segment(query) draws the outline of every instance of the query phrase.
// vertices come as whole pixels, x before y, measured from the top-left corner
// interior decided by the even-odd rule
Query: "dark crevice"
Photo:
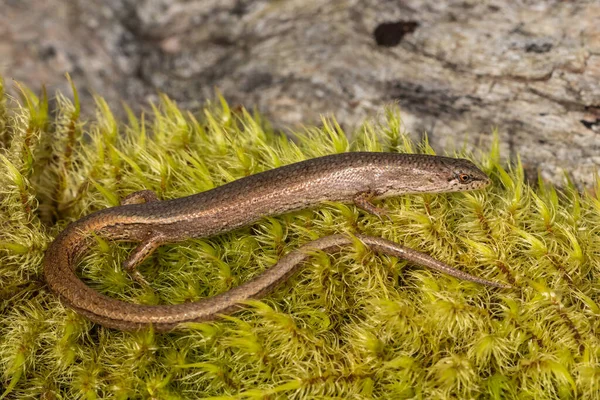
[[[387,47],[393,47],[398,45],[406,34],[413,33],[419,25],[419,23],[415,21],[399,21],[397,22],[391,22],[383,23],[377,26],[373,33],[376,42],[378,46]]]
[[[591,121],[584,120],[580,120],[580,123],[585,127],[588,129],[593,130],[600,128],[600,118],[596,118],[595,120]]]
[[[525,47],[525,52],[530,53],[539,53],[537,54],[545,53],[549,52],[552,48],[554,44],[547,42],[537,43],[539,42],[533,42],[528,44]]]

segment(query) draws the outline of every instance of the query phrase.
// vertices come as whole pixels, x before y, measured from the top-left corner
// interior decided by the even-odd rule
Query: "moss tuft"
[[[192,301],[228,290],[265,270],[284,254],[310,240],[336,232],[366,233],[398,241],[475,275],[515,284],[516,290],[498,290],[444,276],[391,257],[377,256],[361,245],[332,257],[318,253],[289,283],[261,301],[250,301],[246,310],[212,323],[191,323],[185,331],[158,335],[151,331],[125,333],[96,326],[65,307],[43,287],[41,265],[44,249],[65,225],[93,211],[118,204],[125,195],[141,189],[154,189],[163,200],[207,190],[238,178],[308,158],[348,151],[434,152],[427,142],[413,144],[403,130],[397,110],[388,109],[383,123],[366,123],[350,140],[335,119],[324,119],[320,127],[308,128],[293,141],[272,131],[262,116],[231,108],[221,96],[199,113],[182,112],[166,95],[145,114],[137,115],[127,109],[127,122],[117,121],[106,102],[98,97],[96,118],[82,121],[75,87],[75,103],[58,94],[54,112],[50,113],[45,92],[40,97],[21,86],[21,101],[9,102],[0,83],[0,397],[121,398],[495,398],[600,398],[599,327],[600,184],[581,194],[568,179],[560,190],[540,180],[535,188],[525,184],[521,160],[503,166],[497,141],[487,154],[457,154],[476,160],[495,182],[487,191],[441,195],[417,195],[385,200],[392,222],[361,213],[353,206],[336,204],[262,220],[251,227],[223,235],[162,247],[140,270],[153,285],[146,289],[132,283],[119,266],[133,246],[102,241],[83,261],[81,275],[90,286],[110,296],[137,303],[162,304]]]

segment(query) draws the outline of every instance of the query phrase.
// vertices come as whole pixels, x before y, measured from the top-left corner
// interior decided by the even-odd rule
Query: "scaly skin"
[[[433,193],[472,190],[486,187],[490,182],[487,176],[468,160],[426,155],[357,152],[325,156],[285,166],[243,178],[214,189],[187,197],[166,201],[158,201],[152,191],[142,191],[125,200],[129,203],[140,199],[147,200],[142,204],[127,204],[98,211],[70,224],[47,249],[44,261],[45,278],[50,288],[66,304],[90,319],[105,326],[125,330],[135,330],[152,324],[157,331],[167,331],[184,322],[210,320],[239,308],[242,301],[264,296],[295,272],[313,250],[332,252],[354,243],[351,237],[339,235],[328,236],[306,244],[286,255],[276,264],[251,281],[222,294],[196,302],[173,305],[142,305],[124,302],[103,295],[85,285],[74,273],[78,260],[93,242],[92,233],[111,240],[141,242],[124,265],[135,274],[135,268],[160,245],[198,237],[212,236],[254,223],[261,218],[312,207],[326,201],[353,203],[369,212],[379,215],[386,213],[369,202],[374,199],[413,193]],[[503,288],[510,286],[475,277],[446,265],[426,255],[381,238],[357,235],[360,240],[376,252],[401,257],[410,261],[466,280]]]

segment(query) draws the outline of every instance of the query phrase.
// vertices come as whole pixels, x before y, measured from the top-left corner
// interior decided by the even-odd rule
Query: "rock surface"
[[[93,112],[92,92],[105,96],[114,109],[122,99],[138,110],[163,91],[187,108],[196,108],[218,88],[230,102],[261,110],[281,129],[318,123],[321,114],[333,114],[348,129],[358,126],[363,119],[380,113],[384,105],[395,101],[400,104],[407,130],[418,136],[426,132],[435,149],[459,147],[467,134],[470,146],[488,148],[493,128],[498,128],[505,156],[519,153],[531,172],[539,168],[544,177],[560,184],[564,168],[582,186],[592,185],[600,165],[600,3],[591,1],[440,1],[429,0],[383,1],[375,0],[333,1],[165,0],[108,0],[104,2],[68,1],[0,0],[0,72],[6,80],[17,79],[36,89],[45,83],[50,91],[70,92],[64,73],[69,72],[82,93],[84,111]]]

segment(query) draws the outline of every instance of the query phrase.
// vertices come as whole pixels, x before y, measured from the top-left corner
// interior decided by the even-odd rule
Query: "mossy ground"
[[[121,332],[96,326],[63,306],[43,285],[41,264],[46,246],[67,223],[95,210],[116,205],[123,196],[141,189],[153,189],[164,199],[197,193],[250,174],[311,157],[347,151],[433,152],[426,143],[413,145],[402,132],[398,114],[390,111],[384,124],[365,124],[350,143],[335,121],[328,120],[292,141],[271,131],[262,118],[217,102],[198,114],[183,112],[166,97],[146,117],[130,114],[127,122],[116,121],[107,105],[99,98],[96,119],[81,121],[78,106],[59,95],[55,113],[49,113],[47,100],[23,88],[21,102],[11,102],[0,92],[0,397],[12,398],[275,398],[346,399],[391,398],[600,399],[599,331],[600,303],[600,186],[582,195],[568,181],[562,191],[541,182],[534,188],[524,184],[520,163],[504,169],[496,145],[485,154],[471,155],[493,179],[493,186],[485,191],[442,195],[415,195],[384,201],[393,222],[366,215],[350,205],[333,204],[260,221],[251,227],[209,239],[191,240],[182,245],[164,246],[140,269],[152,284],[150,289],[133,284],[119,266],[132,246],[101,243],[82,263],[82,277],[97,290],[124,300],[151,304],[191,301],[222,292],[258,274],[301,243],[335,232],[361,232],[396,240],[480,277],[516,284],[515,290],[501,290],[461,281],[388,257],[376,256],[361,246],[334,256],[316,255],[296,277],[265,299],[250,304],[248,309],[218,322],[189,325],[187,330],[166,334]]]

